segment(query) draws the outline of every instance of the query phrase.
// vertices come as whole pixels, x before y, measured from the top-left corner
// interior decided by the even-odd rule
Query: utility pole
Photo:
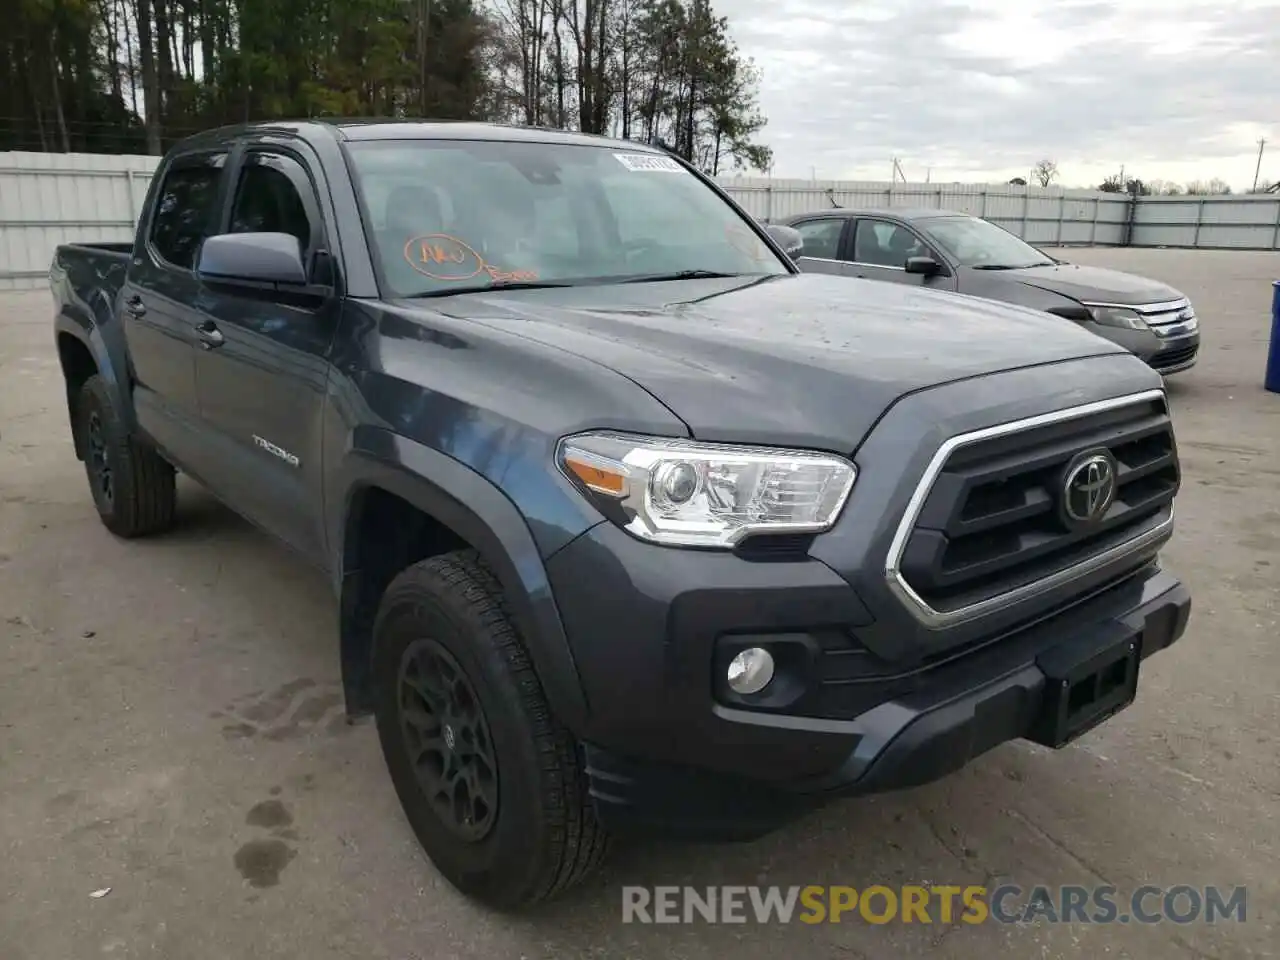
[[[1255,169],[1255,175],[1251,192],[1256,192],[1262,159],[1266,141],[1265,137],[1259,139],[1259,149],[1257,163]]]

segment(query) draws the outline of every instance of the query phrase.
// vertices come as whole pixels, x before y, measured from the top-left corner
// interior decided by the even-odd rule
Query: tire
[[[94,375],[84,383],[77,398],[76,415],[77,444],[82,454],[93,500],[101,520],[108,530],[121,537],[132,538],[160,532],[173,525],[176,507],[175,470],[157,452],[126,429],[105,382],[100,375]]]
[[[515,910],[557,896],[583,880],[603,861],[609,844],[588,796],[576,741],[552,714],[515,627],[506,612],[499,583],[473,550],[434,556],[397,575],[383,597],[374,626],[373,675],[377,727],[389,773],[412,829],[433,864],[460,892],[500,910]],[[442,801],[430,799],[450,772],[460,772],[451,796],[464,801],[446,810]]]

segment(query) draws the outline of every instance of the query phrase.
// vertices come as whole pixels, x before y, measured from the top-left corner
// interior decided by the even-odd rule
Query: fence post
[[[1030,187],[1024,185],[1024,200],[1022,222],[1021,237],[1024,241],[1028,241],[1029,206],[1030,198],[1029,192]]]
[[[1280,249],[1280,195],[1273,202],[1276,207],[1276,214],[1275,225],[1273,231],[1272,249]]]
[[[773,215],[773,195],[772,184],[765,186],[766,201],[765,206],[765,223],[772,223]]]
[[[1197,207],[1197,213],[1194,230],[1192,248],[1199,248],[1199,239],[1202,222],[1205,203],[1205,198],[1201,197],[1198,202]]]
[[[125,173],[126,173],[127,195],[129,207],[129,219],[133,222],[136,230],[138,213],[135,200],[134,179],[134,172],[132,168],[126,168]]]
[[[1096,244],[1098,221],[1100,210],[1100,198],[1095,195],[1089,242],[1091,247]]]
[[[1065,194],[1059,194],[1059,205],[1056,236],[1055,245],[1060,247],[1062,244],[1063,222],[1065,215]]]
[[[1139,201],[1139,196],[1135,193],[1130,193],[1128,197],[1125,228],[1123,236],[1123,242],[1122,246],[1128,247],[1133,245],[1133,239],[1136,223],[1137,206]]]
[[[988,205],[988,190],[984,187],[980,194],[981,198],[980,217],[984,219],[987,217]]]

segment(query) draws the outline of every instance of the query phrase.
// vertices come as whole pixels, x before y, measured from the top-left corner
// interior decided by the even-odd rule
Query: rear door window
[[[844,218],[825,218],[792,224],[794,229],[798,230],[803,238],[804,244],[802,256],[823,259],[834,260],[838,258],[840,241],[845,223]]]
[[[200,244],[215,228],[217,219],[219,190],[226,159],[226,153],[213,153],[189,157],[180,157],[169,167],[159,188],[149,235],[149,243],[155,254],[168,265],[188,270],[193,268]]]

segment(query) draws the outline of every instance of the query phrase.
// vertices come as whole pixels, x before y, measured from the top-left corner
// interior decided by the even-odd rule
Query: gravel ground
[[[1020,743],[1005,745],[946,781],[902,794],[839,803],[753,845],[623,847],[604,874],[570,898],[528,917],[511,918],[478,910],[446,887],[414,843],[386,778],[372,727],[341,722],[334,607],[324,579],[188,483],[181,488],[181,524],[174,534],[146,542],[118,542],[99,525],[69,439],[45,293],[0,297],[0,857],[0,960],[79,960],[83,958],[367,958],[774,957],[791,950],[807,957],[878,958],[902,954],[986,958],[992,955],[1228,958],[1277,956],[1280,666],[1277,632],[1280,560],[1280,397],[1262,391],[1271,279],[1280,275],[1280,254],[1086,250],[1071,258],[1160,277],[1190,294],[1201,312],[1206,344],[1199,366],[1169,382],[1185,469],[1176,539],[1164,555],[1196,597],[1191,629],[1181,643],[1146,664],[1137,703],[1077,744],[1056,753]],[[1131,925],[866,925],[622,925],[622,884],[995,883],[1112,884],[1125,894],[1141,884],[1249,885],[1247,923]]]

